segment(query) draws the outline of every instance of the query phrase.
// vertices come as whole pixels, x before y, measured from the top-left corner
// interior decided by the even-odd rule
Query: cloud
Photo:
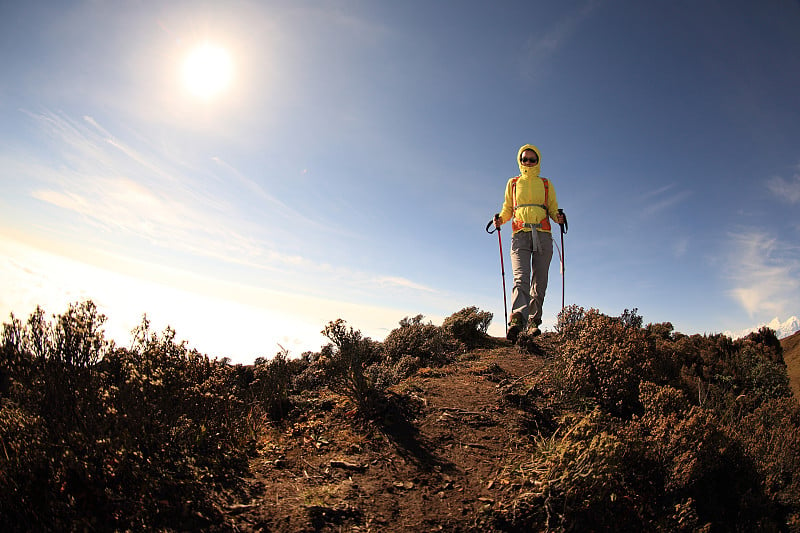
[[[668,209],[684,201],[691,195],[691,191],[684,189],[675,192],[676,184],[670,184],[655,190],[647,192],[640,196],[639,200],[642,216],[650,217]]]
[[[683,237],[676,240],[673,244],[673,253],[676,258],[680,258],[685,256],[689,248],[689,237]]]
[[[288,217],[300,217],[303,215],[285,204],[265,190],[262,186],[242,173],[232,165],[217,156],[210,158],[213,162],[239,182],[241,186],[267,204],[271,204],[273,208],[277,208],[281,210],[284,215]]]
[[[373,280],[380,287],[392,286],[420,291],[433,293],[437,292],[436,290],[401,277],[385,276]]]
[[[761,232],[750,232],[731,235],[732,248],[729,254],[729,275],[734,285],[729,294],[744,308],[751,317],[761,314],[773,316],[785,316],[793,311],[800,296],[800,260],[794,256],[796,250]]]
[[[778,176],[771,179],[767,182],[768,189],[780,199],[791,204],[796,204],[800,203],[800,164],[793,177],[788,180]]]
[[[529,39],[523,58],[522,70],[524,75],[530,78],[534,77],[536,72],[540,70],[542,63],[550,59],[550,57],[575,35],[581,25],[592,13],[600,3],[598,0],[587,0],[579,8],[552,26],[550,30],[542,34],[536,34]]]
[[[190,257],[197,270],[209,269],[209,259],[224,266],[243,267],[246,276],[254,283],[309,294],[323,294],[340,301],[352,300],[355,293],[381,294],[398,290],[429,294],[437,293],[433,289],[405,277],[365,271],[352,264],[332,264],[316,259],[324,253],[324,243],[347,234],[349,230],[314,222],[269,192],[259,183],[219,157],[208,157],[209,167],[194,168],[165,149],[148,145],[134,147],[88,116],[76,121],[63,114],[44,112],[32,115],[53,143],[46,156],[0,154],[6,171],[17,176],[31,198],[59,209],[47,221],[37,214],[36,223],[50,231],[59,231],[69,225],[69,232],[77,239],[91,231],[91,241],[119,254],[136,254],[132,247],[169,261],[178,254]],[[291,225],[296,220],[303,220],[301,229]],[[217,275],[230,275],[215,268]]]
[[[296,254],[279,254],[256,228],[240,216],[235,191],[225,180],[217,179],[206,169],[192,169],[168,153],[147,147],[147,151],[138,150],[113,135],[89,116],[75,122],[66,116],[45,112],[35,116],[44,130],[54,141],[54,152],[59,155],[53,162],[21,163],[16,167],[26,168],[32,197],[79,215],[91,224],[113,233],[116,238],[141,239],[160,247],[229,262],[262,262],[297,263]],[[268,213],[285,212],[277,209],[283,205],[262,191],[258,198],[269,205]],[[248,181],[242,196],[253,197],[253,185]]]

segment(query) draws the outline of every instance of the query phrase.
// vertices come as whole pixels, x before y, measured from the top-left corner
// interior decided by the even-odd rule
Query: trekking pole
[[[568,224],[565,213],[564,214],[563,209],[558,209],[558,213],[564,216],[564,223],[560,224],[561,242],[561,263],[562,285],[562,312],[565,307],[565,278],[564,274],[565,268],[565,260],[564,239],[564,235],[568,230]]]
[[[506,297],[506,289],[505,280],[504,265],[501,236],[500,227],[495,226],[495,230],[489,231],[490,226],[494,225],[494,220],[490,220],[486,227],[487,233],[491,234],[496,231],[498,235],[498,239],[500,254],[501,269],[502,285],[503,289],[504,311],[504,315],[505,323],[504,328],[508,328],[507,302]]]

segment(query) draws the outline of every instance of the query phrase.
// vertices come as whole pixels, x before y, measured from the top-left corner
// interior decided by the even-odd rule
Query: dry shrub
[[[729,429],[742,443],[749,456],[755,459],[756,466],[761,474],[763,487],[767,495],[790,513],[795,523],[800,526],[800,404],[793,398],[783,398],[766,401],[753,412],[745,416]]]
[[[487,337],[487,331],[493,317],[492,313],[484,311],[480,311],[477,307],[471,306],[460,310],[445,319],[442,325],[442,329],[457,340],[463,343],[469,349],[477,347],[486,341]]]
[[[688,410],[690,403],[685,393],[681,390],[668,385],[660,386],[651,382],[642,382],[640,385],[640,392],[639,399],[646,416],[653,418],[666,417],[675,414],[683,414]]]
[[[692,336],[675,335],[674,341],[662,344],[659,351],[672,359],[675,366],[680,369],[678,383],[683,389],[700,404],[725,416],[732,411],[751,411],[770,399],[790,397],[792,394],[786,369],[781,352],[768,342],[758,342],[749,337],[735,341],[724,335]],[[762,331],[763,338],[770,339],[769,335]]]
[[[653,478],[664,490],[663,503],[693,509],[693,515],[702,523],[713,524],[715,528],[749,530],[772,529],[783,521],[778,509],[763,492],[752,456],[748,455],[738,440],[733,438],[712,412],[697,406],[691,406],[687,411],[661,415],[648,412],[639,423],[632,426],[631,431],[638,432],[637,438],[644,438],[644,445],[640,450],[644,463],[651,465],[651,469],[659,474]],[[677,517],[666,514],[659,519],[662,523],[673,524]]]
[[[686,413],[672,413],[668,415],[645,417],[645,422],[650,438],[651,447],[655,456],[661,458],[666,471],[665,479],[666,483],[665,488],[668,492],[697,491],[697,486],[705,489],[707,484],[704,480],[722,474],[733,462],[725,457],[730,454],[733,445],[716,422],[712,414],[703,408],[694,406]],[[720,487],[714,487],[719,491]]]
[[[745,343],[752,343],[759,346],[759,352],[767,357],[773,362],[784,365],[783,352],[782,346],[774,330],[766,326],[762,326],[759,330],[752,332],[743,338],[734,342],[738,344]]]
[[[381,402],[385,390],[393,383],[387,371],[381,364],[379,344],[368,338],[362,337],[361,332],[347,326],[341,318],[326,325],[322,333],[331,340],[332,344],[326,352],[329,356],[321,360],[333,386],[353,401],[362,415],[371,416]]]
[[[737,530],[786,530],[787,524],[800,523],[800,473],[800,424],[797,403],[788,397],[785,368],[769,331],[736,342],[722,335],[688,336],[673,332],[671,323],[643,325],[633,310],[617,318],[571,306],[561,314],[558,327],[559,350],[537,379],[536,390],[558,400],[549,402],[561,424],[556,430],[545,426],[545,434],[530,426],[540,451],[522,477],[533,490],[523,489],[512,513],[501,516],[508,527],[566,531],[624,529],[662,531]],[[575,412],[591,413],[575,422]]]
[[[560,315],[558,329],[563,342],[560,349],[566,386],[579,395],[595,398],[600,405],[614,413],[628,414],[639,410],[638,397],[639,385],[643,379],[651,379],[651,370],[655,352],[654,344],[645,331],[623,320],[606,316],[595,310],[571,309]]]
[[[7,399],[2,399],[0,407],[0,458],[0,492],[3,496],[0,505],[0,519],[6,528],[13,531],[49,529],[52,525],[47,516],[43,516],[34,510],[41,510],[46,506],[49,495],[39,483],[47,479],[49,471],[47,452],[47,432],[42,418],[31,414],[20,408]]]
[[[287,350],[281,350],[271,359],[257,358],[252,370],[252,378],[246,385],[252,404],[260,406],[271,420],[281,420],[286,416],[292,407],[292,403],[290,399],[296,379],[308,366],[308,359],[289,359]]]
[[[146,320],[136,331],[131,349],[120,349],[105,340],[101,328],[104,319],[91,302],[71,306],[68,312],[48,322],[39,308],[24,326],[18,319],[4,325],[0,364],[8,383],[0,410],[0,441],[5,452],[0,454],[0,523],[13,530],[137,530],[206,527],[219,518],[212,496],[214,489],[238,479],[247,467],[247,443],[243,441],[244,404],[236,395],[230,365],[211,360],[175,341],[174,331],[168,329],[162,336],[152,333]]]
[[[388,365],[397,365],[398,374],[403,378],[409,376],[420,367],[433,366],[441,366],[453,361],[459,350],[459,345],[445,329],[423,321],[423,314],[410,319],[407,317],[400,321],[399,326],[388,334],[383,343],[383,353]]]
[[[563,421],[562,429],[549,437],[536,438],[538,448],[530,460],[519,465],[513,465],[510,474],[521,479],[523,487],[513,503],[513,510],[504,517],[507,525],[514,530],[577,531],[606,530],[641,530],[643,526],[637,507],[637,496],[628,486],[626,479],[626,445],[614,433],[615,421],[597,409],[584,416],[568,416]]]

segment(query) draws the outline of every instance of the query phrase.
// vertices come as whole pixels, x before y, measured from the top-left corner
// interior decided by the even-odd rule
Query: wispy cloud
[[[673,252],[675,257],[678,258],[684,257],[688,251],[689,247],[689,237],[682,237],[673,242]]]
[[[554,25],[544,34],[538,33],[529,39],[523,56],[522,71],[525,76],[531,78],[541,69],[542,64],[546,61],[577,33],[582,23],[588,18],[600,3],[598,0],[589,0],[582,3],[577,9]]]
[[[395,287],[425,292],[433,293],[437,292],[435,289],[422,285],[401,277],[388,276],[385,276],[374,279],[375,283],[379,286],[388,287]]]
[[[37,118],[47,134],[54,138],[54,147],[60,158],[49,164],[38,164],[30,169],[31,194],[34,198],[80,215],[91,224],[124,238],[138,238],[161,247],[220,259],[248,256],[260,247],[258,239],[244,233],[236,225],[233,206],[205,188],[201,178],[164,154],[140,152],[109,133],[90,117],[75,121],[66,116],[42,112]]]
[[[116,245],[139,242],[168,251],[188,254],[200,261],[208,259],[249,268],[256,272],[270,271],[269,283],[318,293],[322,286],[330,296],[332,291],[344,295],[348,289],[377,291],[391,289],[432,293],[432,289],[409,279],[381,273],[365,272],[354,265],[342,264],[332,265],[318,261],[303,242],[312,234],[317,243],[320,235],[337,236],[348,232],[309,219],[265,189],[261,184],[219,157],[209,157],[209,167],[196,168],[163,149],[146,144],[136,148],[89,116],[75,120],[64,114],[45,112],[31,115],[53,142],[47,156],[26,157],[17,161],[8,153],[0,155],[27,188],[30,197],[80,217],[75,227],[96,230]],[[293,220],[304,220],[302,231],[288,228]],[[63,224],[64,216],[58,216],[51,224]]]
[[[217,156],[215,156],[210,159],[220,168],[235,179],[247,192],[252,194],[261,200],[275,208],[282,210],[282,214],[292,217],[298,217],[303,216],[299,212],[293,209],[268,192],[259,184],[241,172],[237,168]]]
[[[734,286],[730,291],[731,296],[753,317],[762,314],[773,316],[783,316],[796,311],[797,302],[800,298],[800,260],[797,256],[797,250],[778,241],[761,232],[750,232],[732,235],[730,240],[731,248],[729,255],[729,275]]]
[[[645,193],[639,197],[640,211],[643,217],[650,217],[677,205],[685,200],[691,195],[691,191],[684,189],[677,189],[678,185],[673,183]]]
[[[798,165],[792,178],[786,179],[779,176],[774,177],[767,182],[768,189],[780,199],[791,204],[796,204],[800,203],[800,165]]]

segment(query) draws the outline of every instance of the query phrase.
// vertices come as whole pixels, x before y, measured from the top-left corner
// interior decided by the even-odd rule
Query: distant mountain
[[[766,326],[775,331],[778,339],[782,339],[791,335],[800,330],[800,319],[796,316],[792,316],[782,322],[777,317],[768,323],[763,323],[757,326],[737,332],[726,331],[725,334],[735,339],[743,337],[754,331],[758,331],[761,327]]]
[[[789,336],[800,330],[800,320],[797,316],[793,316],[782,323],[776,318],[769,324],[767,324],[770,328],[776,331],[776,336],[781,339]]]

